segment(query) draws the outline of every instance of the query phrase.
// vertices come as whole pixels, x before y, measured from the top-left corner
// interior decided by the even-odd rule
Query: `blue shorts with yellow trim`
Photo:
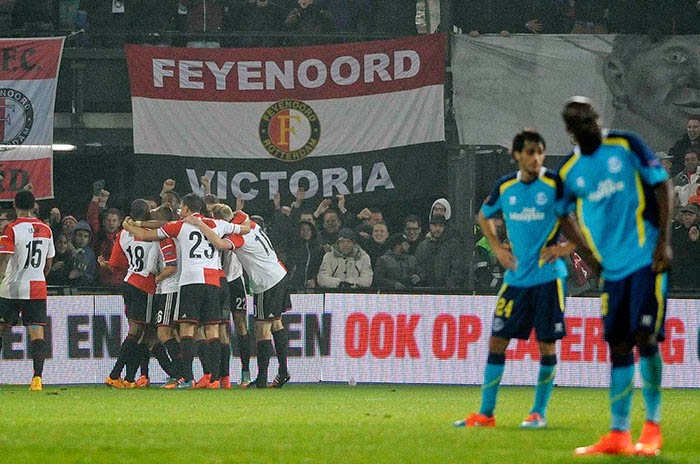
[[[620,280],[614,281],[606,281],[603,286],[602,301],[602,311],[605,333],[605,340],[610,343],[623,342],[635,343],[636,334],[655,334],[658,341],[663,341],[665,337],[664,327],[668,286],[668,273],[655,273],[650,267],[646,266],[641,269]]]
[[[555,341],[564,337],[566,333],[564,321],[564,309],[565,285],[563,279],[557,279],[546,283],[529,287],[518,287],[503,285],[500,292],[492,324],[492,336],[507,338],[528,339],[534,326],[537,341],[550,342]]]

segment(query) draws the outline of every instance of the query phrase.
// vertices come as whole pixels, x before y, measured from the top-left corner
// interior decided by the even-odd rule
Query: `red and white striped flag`
[[[41,39],[0,39],[0,177],[0,200],[12,200],[16,192],[31,182],[35,198],[40,199],[53,197],[52,151],[54,109],[58,72],[62,54],[64,38],[43,38]]]
[[[438,34],[391,40],[345,44],[287,48],[220,49],[186,49],[127,45],[126,51],[132,97],[135,152],[209,158],[278,159],[284,161],[295,161],[309,157],[349,154],[444,140],[443,93],[446,36]]]

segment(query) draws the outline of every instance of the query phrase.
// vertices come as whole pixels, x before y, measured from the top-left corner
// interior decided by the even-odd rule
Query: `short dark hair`
[[[566,104],[562,112],[562,118],[565,123],[567,130],[572,133],[584,153],[590,153],[596,150],[602,142],[602,133],[599,124],[599,115],[592,105],[589,99],[582,97],[572,97]]]
[[[122,213],[119,209],[112,207],[110,208],[108,208],[103,214],[103,218],[106,217],[111,214],[116,215],[120,218],[123,218],[123,214]]]
[[[540,144],[546,149],[546,143],[543,137],[540,133],[533,129],[525,129],[515,134],[512,144],[512,152],[521,152],[524,148],[526,142],[532,142],[536,144]]]
[[[130,211],[130,216],[135,220],[143,221],[149,219],[150,215],[150,209],[148,203],[143,199],[138,199],[132,200]]]
[[[174,197],[178,203],[181,201],[181,197],[180,196],[176,191],[172,190],[166,192],[162,195],[162,199],[163,199],[167,196],[170,195]]]
[[[35,205],[35,198],[31,191],[25,190],[21,190],[15,195],[14,202],[15,208],[19,210],[30,211],[34,209]]]
[[[189,193],[182,197],[181,201],[182,205],[187,206],[189,210],[193,213],[200,213],[200,214],[204,211],[206,207],[203,199],[193,193]]]
[[[175,220],[175,214],[171,207],[166,205],[162,205],[154,210],[154,218],[161,221],[165,221],[169,222]]]
[[[414,214],[410,214],[412,215],[408,215],[404,220],[404,225],[409,222],[416,222],[420,228],[421,225],[422,227],[422,222],[419,216],[418,216]]]
[[[214,204],[219,203],[219,198],[212,194],[205,194],[203,198],[205,204]]]

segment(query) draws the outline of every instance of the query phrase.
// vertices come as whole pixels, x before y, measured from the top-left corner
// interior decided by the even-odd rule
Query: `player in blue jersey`
[[[574,454],[628,454],[655,455],[660,452],[662,440],[659,424],[660,416],[662,363],[657,342],[663,341],[667,288],[667,272],[671,262],[670,233],[672,189],[667,173],[654,153],[635,134],[612,131],[606,133],[600,128],[599,117],[587,97],[575,97],[567,103],[562,113],[567,130],[578,144],[560,169],[566,212],[575,212],[580,229],[589,249],[601,265],[604,282],[602,297],[602,311],[606,341],[610,348],[612,363],[610,390],[611,412],[611,431],[594,444],[576,449]],[[639,441],[633,447],[630,432],[630,412],[634,387],[634,350],[635,345],[639,350],[646,418]]]
[[[543,167],[545,155],[545,140],[534,130],[524,130],[515,136],[512,147],[513,158],[518,162],[519,171],[501,178],[482,206],[478,216],[478,222],[496,257],[506,269],[503,285],[499,293],[493,321],[483,385],[480,412],[468,415],[466,419],[455,422],[454,426],[476,426],[495,427],[495,410],[497,395],[505,364],[505,353],[511,338],[528,339],[534,326],[541,356],[533,409],[520,426],[527,428],[542,428],[546,426],[546,410],[552,390],[556,363],[555,342],[565,336],[564,315],[565,280],[567,272],[563,261],[552,256],[563,256],[572,252],[573,244],[558,245],[559,217],[562,188],[556,173]],[[490,219],[502,213],[510,243],[506,245],[500,242]],[[543,261],[540,256],[542,249],[552,247],[548,255],[552,262]]]

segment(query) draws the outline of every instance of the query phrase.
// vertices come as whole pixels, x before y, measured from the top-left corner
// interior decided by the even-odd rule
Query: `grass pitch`
[[[479,387],[396,385],[368,385],[290,384],[280,390],[168,391],[153,387],[141,390],[113,390],[105,386],[45,387],[43,392],[28,392],[26,386],[0,386],[0,463],[204,463],[312,463],[316,464],[337,463],[499,463],[634,463],[652,460],[656,463],[700,463],[700,392],[696,390],[664,390],[663,427],[665,443],[662,455],[655,458],[594,456],[573,458],[572,449],[595,442],[609,427],[607,389],[556,388],[548,411],[549,427],[545,430],[522,430],[517,426],[530,410],[534,388],[501,386],[496,429],[453,428],[453,421],[478,408],[480,393]],[[641,391],[634,393],[633,434],[637,439],[643,419]]]

